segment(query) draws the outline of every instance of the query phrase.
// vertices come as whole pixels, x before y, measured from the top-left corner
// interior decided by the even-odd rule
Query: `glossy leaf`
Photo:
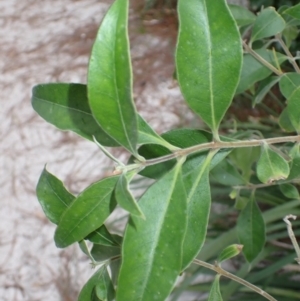
[[[218,127],[233,98],[239,79],[242,61],[242,51],[240,34],[232,16],[229,10],[225,0],[190,0],[187,6],[185,0],[179,0],[178,5],[179,25],[180,23],[176,56],[176,67],[178,82],[185,99],[188,104],[205,122],[211,129],[216,139],[218,139]]]
[[[222,297],[220,290],[220,285],[219,283],[220,279],[220,275],[216,275],[215,279],[211,287],[209,295],[208,301],[221,301],[223,300]]]
[[[283,157],[273,150],[266,144],[263,144],[261,155],[257,163],[257,176],[261,182],[266,183],[271,183],[275,181],[287,178],[290,172],[288,163]]]
[[[273,86],[279,82],[280,78],[281,77],[275,76],[271,76],[271,77],[264,79],[266,80],[261,81],[256,92],[254,97],[253,106],[257,104],[262,102],[265,97],[269,92]]]
[[[92,115],[88,102],[86,85],[78,84],[56,83],[49,84],[42,84],[34,87],[32,93],[32,105],[35,111],[44,119],[61,130],[69,130],[89,140],[93,141],[93,135],[103,146],[118,146],[119,144],[103,131],[99,126]]]
[[[115,238],[114,237],[107,229],[104,224],[102,226],[94,231],[86,237],[84,238],[95,244],[100,244],[106,246],[117,246],[119,245]]]
[[[114,193],[114,196],[117,202],[120,206],[131,214],[139,217],[145,219],[145,217],[138,204],[134,197],[129,190],[127,176],[123,173],[119,178],[116,185]]]
[[[243,246],[243,253],[248,262],[252,262],[258,255],[262,250],[264,246],[265,242],[265,223],[260,210],[256,202],[252,196],[245,208],[240,212],[237,223],[237,234],[240,242]]]
[[[132,96],[132,75],[129,48],[128,33],[127,25],[128,19],[128,0],[116,0],[110,8],[104,18],[99,29],[91,54],[88,71],[88,95],[90,107],[94,117],[103,130],[121,145],[130,151],[131,153],[136,154],[136,148],[138,137],[137,115]]]
[[[299,19],[300,21],[300,4],[298,4],[296,5],[291,7],[285,10],[284,13],[285,14],[289,15],[296,19]]]
[[[268,7],[259,13],[253,26],[251,38],[251,42],[261,39],[273,36],[283,31],[285,27],[285,22],[281,15],[276,12],[275,8],[271,7]]]
[[[280,190],[283,194],[286,197],[292,199],[299,199],[299,193],[297,189],[294,185],[287,183],[285,184],[283,184],[279,185]]]
[[[116,206],[115,202],[111,197],[111,196],[119,176],[115,176],[111,177],[105,178],[93,184],[87,188],[74,200],[69,208],[63,214],[56,230],[54,239],[57,247],[63,248],[75,242],[83,239],[92,232],[100,227]]]
[[[218,257],[218,258],[217,262],[219,263],[223,263],[222,262],[230,259],[238,255],[242,251],[243,247],[243,245],[233,244],[227,247],[223,250],[222,251]]]
[[[238,94],[243,92],[248,89],[252,86],[257,82],[264,79],[269,76],[273,72],[271,70],[263,65],[258,61],[250,54],[245,54],[244,56],[242,70],[239,84],[238,85],[236,93]],[[254,51],[264,59],[275,67],[277,67],[276,62],[282,64],[288,58],[281,53],[275,52],[276,58],[274,58],[274,52],[263,48],[261,49],[257,49]]]
[[[75,198],[64,186],[62,182],[57,178],[46,170],[46,167],[45,167],[40,177],[36,190],[38,200],[45,214],[49,220],[55,224],[58,224],[61,217],[65,210],[68,208]]]
[[[169,294],[181,270],[182,262],[182,245],[186,227],[186,197],[181,176],[181,164],[178,164],[170,171],[148,189],[139,202],[139,204],[146,217],[146,221],[132,216],[127,226],[124,238],[122,254],[123,261],[121,267],[118,284],[117,297],[117,301],[142,301],[165,300]]]
[[[105,265],[104,265],[98,269],[83,287],[78,297],[78,301],[94,301],[93,296],[96,292],[95,293],[96,286],[101,292],[102,297],[97,300],[104,301],[112,301],[114,297],[114,289]]]
[[[239,5],[232,5],[234,4],[230,5],[229,6],[230,11],[236,22],[238,26],[243,26],[248,25],[254,23],[256,16],[250,11],[244,7]]]
[[[120,246],[107,246],[96,244],[95,243],[91,250],[91,254],[95,261],[99,262],[103,262],[108,260],[112,258],[119,257],[121,256],[121,250]]]
[[[184,270],[193,260],[199,252],[204,242],[206,235],[211,203],[211,199],[209,179],[210,164],[214,153],[209,153],[201,165],[200,163],[192,172],[189,172],[190,169],[188,165],[183,165],[183,172],[186,176],[183,177],[183,182],[187,196],[187,229],[184,237],[183,248],[182,270]]]

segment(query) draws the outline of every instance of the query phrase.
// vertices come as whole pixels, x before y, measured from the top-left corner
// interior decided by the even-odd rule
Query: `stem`
[[[279,43],[288,57],[289,57],[289,61],[290,61],[294,68],[297,73],[300,73],[300,70],[298,64],[297,64],[295,59],[284,42],[282,39],[280,34],[275,35],[276,39]]]
[[[295,259],[300,266],[300,249],[296,239],[295,235],[293,231],[291,222],[288,220],[291,219],[296,220],[296,216],[294,215],[288,215],[283,219],[286,224],[287,224],[287,228],[289,236],[292,242],[292,243],[297,255],[297,259],[296,257]]]
[[[247,45],[245,41],[243,41],[243,46],[247,53],[248,52],[250,54],[257,60],[264,65],[274,73],[279,76],[280,76],[284,73],[276,68],[262,57],[257,53],[249,46]]]
[[[194,259],[193,262],[194,263],[207,268],[214,271],[219,274],[223,276],[231,279],[245,286],[261,295],[267,299],[273,301],[278,301],[270,295],[269,294],[258,287],[252,284],[247,281],[232,274],[223,269],[219,266],[217,265],[213,265],[197,259]]]

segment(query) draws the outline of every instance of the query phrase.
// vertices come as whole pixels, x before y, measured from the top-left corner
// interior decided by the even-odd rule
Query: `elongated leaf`
[[[203,163],[198,165],[192,173],[184,171],[186,169],[190,170],[189,166],[183,165],[183,174],[187,174],[183,178],[183,182],[187,195],[187,228],[184,239],[183,245],[183,249],[182,270],[184,270],[193,260],[199,252],[204,242],[206,235],[209,216],[211,203],[211,199],[209,179],[210,164],[213,156],[213,153],[207,155]]]
[[[285,27],[285,22],[283,18],[276,12],[275,8],[272,7],[268,7],[260,12],[256,19],[255,24],[254,22],[251,38],[251,42],[268,37],[273,36],[283,31]]]
[[[74,200],[69,208],[63,214],[56,230],[54,239],[57,247],[63,248],[77,241],[80,241],[92,232],[100,227],[116,206],[116,204],[111,196],[119,176],[113,176],[101,180],[93,184],[87,188]]]
[[[170,171],[148,189],[139,202],[140,206],[146,217],[146,221],[132,216],[127,226],[124,238],[123,245],[122,256],[123,260],[119,277],[117,295],[117,301],[142,301],[165,300],[169,294],[173,286],[175,281],[181,270],[182,262],[182,245],[186,227],[186,197],[181,176],[181,166],[179,163]]]
[[[115,188],[114,195],[118,204],[124,209],[127,211],[131,214],[137,216],[141,218],[145,218],[145,217],[138,204],[133,196],[129,190],[128,186],[128,182],[127,178],[125,174],[122,174],[119,178]]]
[[[257,176],[261,182],[266,183],[271,183],[275,181],[287,178],[290,172],[288,163],[283,157],[273,150],[266,144],[263,144],[261,155],[257,163]]]
[[[118,241],[116,241],[113,235],[109,232],[105,226],[106,225],[102,225],[102,226],[94,231],[85,238],[92,242],[96,244],[100,244],[106,246],[119,246]]]
[[[263,65],[258,61],[250,54],[245,54],[244,57],[241,75],[240,80],[236,93],[238,94],[243,92],[251,87],[255,83],[268,77],[272,72],[272,71]],[[276,68],[276,61],[278,61],[279,65],[283,63],[287,58],[286,56],[280,53],[275,52],[276,57],[275,59],[273,51],[267,50],[263,48],[261,49],[256,49],[255,52],[268,62],[272,64]]]
[[[88,96],[91,109],[94,117],[105,132],[121,145],[128,149],[131,153],[136,154],[136,149],[138,134],[137,116],[132,96],[132,76],[127,28],[128,16],[128,0],[116,0],[110,8],[103,20],[98,32],[92,51],[89,64],[88,77]]]
[[[296,5],[291,7],[285,10],[284,13],[285,14],[292,16],[292,17],[300,20],[300,4],[298,4]]]
[[[264,246],[265,242],[265,223],[260,210],[256,202],[253,197],[249,201],[247,205],[241,212],[238,219],[237,224],[237,234],[240,242],[243,246],[243,253],[248,262],[252,262],[262,250]]]
[[[98,300],[103,301],[112,301],[114,297],[114,289],[105,265],[102,266],[102,267],[97,270],[84,286],[81,291],[78,298],[78,301],[93,301],[98,299],[93,299],[93,294],[95,294],[95,288],[98,287],[98,293],[100,289],[101,293],[101,299],[99,296]]]
[[[92,257],[98,262],[100,262],[107,261],[107,260],[118,256],[119,258],[121,255],[121,250],[120,246],[107,246],[95,244],[94,245],[91,251],[91,253]]]
[[[218,138],[217,132],[220,123],[233,98],[239,79],[242,62],[242,54],[241,39],[236,25],[231,15],[225,0],[190,0],[187,6],[185,0],[179,0],[178,5],[178,12],[180,24],[176,57],[177,78],[182,92],[187,103],[207,124],[211,129],[216,139]]]
[[[279,187],[284,196],[291,199],[299,199],[299,193],[297,189],[294,185],[287,183],[285,184],[283,184],[279,185]]]
[[[88,102],[86,85],[78,84],[56,83],[50,84],[42,84],[34,87],[32,93],[32,106],[38,114],[48,122],[62,130],[69,130],[89,140],[93,141],[93,135],[103,146],[118,146],[119,144],[103,131],[99,126],[92,115]]]
[[[256,16],[250,11],[246,8],[239,5],[235,5],[231,4],[233,5],[229,5],[229,10],[230,8],[231,13],[235,20],[238,26],[243,26],[248,25],[254,23]]]
[[[253,106],[261,102],[269,92],[274,85],[279,82],[280,78],[281,77],[276,76],[272,76],[268,78],[267,78],[261,82],[260,83],[258,88],[255,94],[254,100],[253,102]]]
[[[210,290],[208,301],[221,301],[223,300],[222,297],[220,290],[220,286],[219,282],[220,278],[220,275],[216,275],[215,279]]]
[[[37,197],[44,212],[48,219],[55,224],[58,224],[62,214],[68,208],[75,198],[64,186],[62,182],[53,175],[47,171],[45,167],[41,175],[36,189]]]

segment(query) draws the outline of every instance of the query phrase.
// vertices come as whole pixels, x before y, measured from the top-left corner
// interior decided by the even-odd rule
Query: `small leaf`
[[[240,242],[243,246],[243,252],[248,262],[252,262],[258,255],[262,250],[264,246],[265,242],[265,225],[263,217],[259,208],[256,202],[252,196],[251,198],[246,206],[241,212],[238,218],[237,225],[237,234]]]
[[[182,248],[183,240],[186,229],[186,197],[181,176],[181,164],[177,164],[173,169],[166,174],[148,189],[139,202],[139,204],[146,217],[145,221],[132,215],[127,225],[123,243],[122,258],[123,259],[119,277],[117,295],[117,301],[162,301],[166,299],[174,285],[175,281],[181,270],[182,262]]]
[[[123,173],[119,178],[115,188],[114,195],[118,204],[124,209],[130,213],[131,214],[139,217],[145,219],[145,217],[139,206],[137,202],[129,190],[127,176]]]
[[[104,265],[98,269],[88,281],[84,286],[81,291],[78,298],[78,301],[91,301],[96,299],[92,299],[95,288],[97,287],[101,292],[102,297],[97,300],[104,301],[112,301],[114,297],[114,289],[105,265]]]
[[[183,182],[187,195],[187,227],[183,244],[183,248],[182,271],[190,264],[200,251],[205,239],[206,235],[211,203],[211,199],[209,179],[210,164],[214,153],[209,153],[201,165],[200,163],[197,168],[195,168],[193,172],[186,172],[190,169],[188,165],[183,164],[183,172],[186,176],[183,177]]]
[[[215,279],[210,290],[208,301],[221,301],[223,300],[222,297],[220,290],[220,286],[219,282],[220,278],[220,275],[216,275]]]
[[[204,121],[211,129],[215,139],[219,138],[217,133],[219,125],[232,101],[239,79],[242,62],[242,53],[241,38],[238,29],[232,16],[229,10],[225,0],[212,1],[210,0],[189,0],[189,4],[186,6],[186,0],[179,0],[178,5],[179,25],[180,23],[176,56],[176,67],[178,82],[185,99],[188,104]]]
[[[250,54],[245,54],[244,56],[243,63],[240,80],[236,93],[237,94],[241,93],[248,89],[252,86],[257,82],[262,80],[269,76],[272,72],[271,70],[263,65]],[[263,48],[260,49],[256,49],[255,52],[265,60],[271,64],[275,67],[277,67],[276,62],[277,60],[279,65],[283,63],[288,58],[281,53],[275,52],[277,59],[274,58],[274,52]]]
[[[62,182],[53,175],[47,171],[45,167],[41,175],[36,189],[37,197],[42,208],[45,214],[49,220],[55,224],[58,224],[61,217],[65,210],[68,208],[75,198],[71,193],[67,191]]]
[[[42,84],[34,87],[32,93],[32,105],[35,111],[44,119],[61,130],[69,130],[89,140],[93,141],[93,135],[103,146],[118,146],[119,144],[115,141],[100,128],[93,116],[89,107],[87,96],[87,90],[86,85],[78,84],[56,83],[49,84]]]
[[[243,245],[235,244],[233,244],[227,247],[223,250],[222,251],[218,257],[218,259],[217,261],[219,264],[236,256],[242,251],[243,247]]]
[[[287,132],[295,132],[295,129],[290,119],[289,114],[287,106],[282,112],[279,117],[279,124],[282,129]]]
[[[74,200],[69,208],[63,214],[56,230],[54,239],[57,247],[63,248],[75,242],[83,239],[92,232],[100,227],[115,208],[116,204],[111,198],[115,186],[119,176],[113,176],[101,180],[93,184],[87,188]]]
[[[103,262],[108,260],[112,258],[119,257],[121,256],[121,250],[120,246],[107,246],[96,244],[95,243],[91,251],[91,254],[95,261],[99,262]]]
[[[255,22],[256,16],[250,11],[244,7],[243,7],[239,5],[232,5],[234,4],[230,5],[229,6],[230,11],[236,22],[238,26],[243,26],[251,24]]]
[[[113,235],[109,232],[105,226],[106,225],[102,225],[101,227],[97,229],[87,236],[84,238],[95,244],[100,244],[106,246],[118,246],[118,242],[115,239]]]
[[[279,82],[280,78],[281,77],[275,76],[271,76],[271,77],[264,79],[266,80],[261,81],[256,92],[254,97],[253,106],[254,106],[257,104],[262,102],[262,101],[269,92],[273,86]]]
[[[289,99],[297,89],[300,85],[300,74],[296,73],[292,72],[294,73],[286,73],[280,78],[279,87],[281,92],[286,99]]]
[[[116,0],[110,8],[104,18],[99,29],[91,54],[88,71],[88,96],[91,110],[95,119],[105,132],[121,145],[135,155],[138,136],[137,116],[135,107],[132,96],[132,74],[129,50],[128,31],[127,27],[128,19],[128,0]]]
[[[299,19],[300,21],[300,4],[298,4],[296,5],[291,7],[285,10],[284,13],[285,14],[289,15],[296,19]]]
[[[285,22],[283,18],[276,12],[275,8],[271,7],[268,7],[260,12],[256,19],[253,26],[251,38],[251,42],[261,39],[276,35],[277,34],[283,31],[285,27]]]
[[[292,43],[297,37],[299,33],[297,26],[288,26],[290,27],[286,27],[282,33],[283,38],[284,38],[285,43],[288,49],[289,48],[290,48],[292,44]],[[300,21],[299,22],[300,24]]]
[[[262,183],[268,184],[274,181],[282,180],[287,178],[289,174],[289,166],[287,161],[283,157],[273,150],[266,144],[263,144],[261,155],[257,163],[257,176]]]
[[[279,185],[279,187],[284,196],[291,199],[299,199],[299,193],[297,189],[294,185],[287,183],[285,184],[283,184]]]
[[[298,155],[296,155],[293,159],[290,164],[290,171],[289,175],[287,179],[288,180],[300,179],[300,156]]]

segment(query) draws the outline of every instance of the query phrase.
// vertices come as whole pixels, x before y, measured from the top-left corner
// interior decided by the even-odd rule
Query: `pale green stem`
[[[239,277],[232,274],[223,269],[219,266],[217,265],[213,265],[197,259],[194,259],[193,262],[194,263],[214,271],[219,274],[223,276],[231,279],[245,286],[261,295],[267,299],[271,301],[278,301],[266,292],[258,287]]]
[[[264,65],[274,73],[279,76],[280,76],[284,73],[276,68],[262,57],[257,53],[249,46],[247,45],[245,41],[243,41],[243,46],[247,53],[248,52],[250,54],[257,60]]]
[[[299,73],[300,73],[300,70],[298,64],[297,64],[295,59],[284,42],[282,39],[280,34],[278,34],[274,37],[276,37],[276,41],[278,41],[281,46],[288,57],[296,72]]]
[[[287,224],[287,228],[290,239],[291,239],[292,243],[297,255],[297,259],[296,257],[295,259],[300,266],[300,249],[294,233],[293,231],[291,222],[288,220],[291,219],[296,220],[296,216],[294,215],[288,215],[283,219],[286,224]]]

